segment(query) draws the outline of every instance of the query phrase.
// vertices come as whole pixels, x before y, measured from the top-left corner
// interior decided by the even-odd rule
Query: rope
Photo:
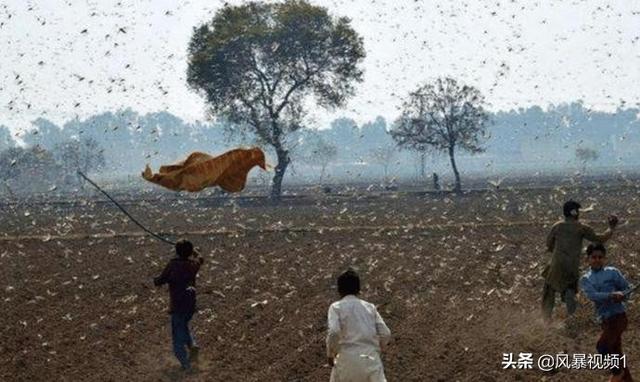
[[[78,170],[78,174],[97,189],[101,192],[121,210],[125,215],[131,219],[131,221],[137,225],[153,237],[171,245],[175,245],[175,242],[172,241],[153,232],[144,226],[125,210],[121,205],[102,189],[94,182],[85,175],[85,174]]]

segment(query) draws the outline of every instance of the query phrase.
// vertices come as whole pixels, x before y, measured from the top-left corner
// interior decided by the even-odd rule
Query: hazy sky
[[[364,63],[365,79],[346,108],[333,111],[311,108],[314,127],[323,127],[336,116],[349,116],[361,123],[380,115],[390,120],[397,116],[400,99],[421,82],[448,75],[480,88],[494,110],[583,99],[586,105],[598,109],[613,110],[624,100],[628,106],[639,106],[640,99],[640,1],[627,0],[613,1],[496,1],[406,1],[347,1],[313,0],[314,4],[325,6],[335,15],[351,17],[354,28],[363,36],[367,55]],[[93,1],[7,0],[0,2],[0,122],[16,131],[28,129],[32,120],[42,116],[60,124],[69,119],[129,106],[142,113],[166,110],[190,121],[205,118],[203,100],[186,87],[186,49],[193,27],[211,18],[225,2],[212,0]]]

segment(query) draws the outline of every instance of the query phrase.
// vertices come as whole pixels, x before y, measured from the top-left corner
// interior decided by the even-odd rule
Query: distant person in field
[[[598,316],[601,321],[602,332],[596,346],[598,352],[604,355],[617,354],[623,356],[621,335],[627,328],[627,319],[623,302],[627,296],[624,291],[629,290],[629,284],[619,270],[614,267],[607,266],[606,249],[602,244],[590,244],[587,249],[587,253],[590,265],[590,270],[586,272],[580,281],[580,285],[585,295],[594,302]],[[625,367],[618,367],[613,369],[610,381],[633,382],[629,369]],[[625,363],[628,364],[628,358]]]
[[[339,295],[341,299],[331,305],[328,311],[328,332],[326,343],[328,363],[333,367],[330,382],[386,382],[381,355],[390,338],[390,332],[374,305],[357,297],[360,291],[360,280],[358,275],[355,271],[350,269],[339,276],[337,282]]]
[[[545,319],[550,323],[557,293],[559,294],[566,305],[569,316],[573,315],[577,309],[576,294],[578,286],[583,240],[584,239],[594,242],[603,243],[610,239],[617,224],[618,220],[616,216],[609,216],[608,221],[609,228],[604,233],[598,234],[589,226],[579,222],[581,205],[574,201],[567,201],[563,207],[564,220],[554,224],[547,238],[547,250],[552,253],[551,261],[543,273],[545,279],[542,306]]]
[[[196,309],[196,293],[195,286],[196,276],[203,262],[203,258],[198,256],[191,242],[186,240],[180,240],[175,244],[176,257],[170,260],[160,275],[154,279],[154,283],[157,287],[168,283],[170,296],[170,309],[173,346],[173,350],[183,370],[191,370],[191,363],[196,362],[199,349],[189,330],[189,323]],[[197,258],[191,260],[192,255]],[[189,348],[189,354],[186,353]]]

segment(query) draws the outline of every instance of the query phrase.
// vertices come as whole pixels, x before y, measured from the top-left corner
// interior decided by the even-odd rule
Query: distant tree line
[[[32,130],[22,133],[19,140],[12,135],[8,127],[0,125],[0,183],[0,193],[7,189],[7,183],[19,189],[18,174],[28,175],[27,165],[61,163],[60,151],[66,142],[86,142],[85,147],[96,145],[87,152],[98,153],[102,159],[86,171],[110,174],[139,174],[147,161],[155,166],[182,159],[190,151],[198,150],[217,154],[237,145],[250,145],[258,142],[250,135],[234,135],[232,126],[223,120],[187,123],[172,114],[164,112],[141,115],[130,109],[93,115],[85,120],[71,120],[59,126],[45,119],[34,120]],[[487,126],[483,152],[475,156],[461,156],[462,172],[494,171],[503,173],[517,171],[534,172],[548,167],[566,171],[570,169],[583,172],[588,164],[591,174],[597,166],[614,168],[639,166],[640,136],[640,110],[635,108],[619,109],[614,112],[592,111],[579,102],[569,104],[552,105],[545,110],[538,106],[528,108],[487,114],[492,123]],[[429,183],[422,169],[424,156],[415,151],[396,151],[397,145],[390,133],[399,120],[389,123],[381,116],[360,125],[350,118],[338,118],[322,129],[302,129],[291,134],[286,141],[292,159],[293,173],[288,176],[308,182],[373,181],[386,177],[420,180]],[[426,151],[427,173],[451,174],[451,166],[446,155],[440,157],[436,152]],[[47,171],[56,182],[47,185],[62,183],[59,171]],[[75,178],[75,171],[67,161],[67,179]],[[390,151],[387,159],[382,161],[378,157],[386,150]],[[548,157],[556,158],[550,165]],[[81,157],[69,154],[70,159]],[[36,179],[46,183],[43,177]]]
[[[17,195],[35,192],[56,191],[54,190],[67,191],[79,188],[83,188],[84,184],[78,173],[80,171],[87,173],[98,170],[104,166],[105,158],[98,142],[91,138],[83,138],[81,139],[71,139],[58,142],[53,148],[46,148],[39,145],[35,145],[28,147],[22,147],[11,144],[7,145],[5,149],[0,152],[0,191],[12,195]]]

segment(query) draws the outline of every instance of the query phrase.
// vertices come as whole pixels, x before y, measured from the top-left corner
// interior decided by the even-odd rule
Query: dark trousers
[[[576,293],[576,288],[568,288],[563,291],[557,291],[552,288],[549,284],[545,283],[543,291],[542,308],[545,319],[550,320],[552,315],[553,310],[555,305],[556,295],[558,292],[561,296],[562,300],[566,305],[568,315],[571,316],[574,314],[577,308]]]
[[[171,322],[173,346],[173,350],[176,357],[179,361],[182,367],[186,369],[190,367],[190,362],[187,354],[186,347],[192,348],[191,347],[195,346],[195,343],[189,329],[189,322],[193,316],[193,312],[189,313],[171,313]]]
[[[621,334],[626,330],[628,322],[625,313],[621,313],[603,320],[601,325],[602,329],[601,335],[597,343],[596,347],[599,353],[604,354],[616,354],[623,355]],[[623,374],[620,381],[627,382],[633,382],[633,379],[628,368],[616,369],[612,370],[612,374],[617,375]]]

